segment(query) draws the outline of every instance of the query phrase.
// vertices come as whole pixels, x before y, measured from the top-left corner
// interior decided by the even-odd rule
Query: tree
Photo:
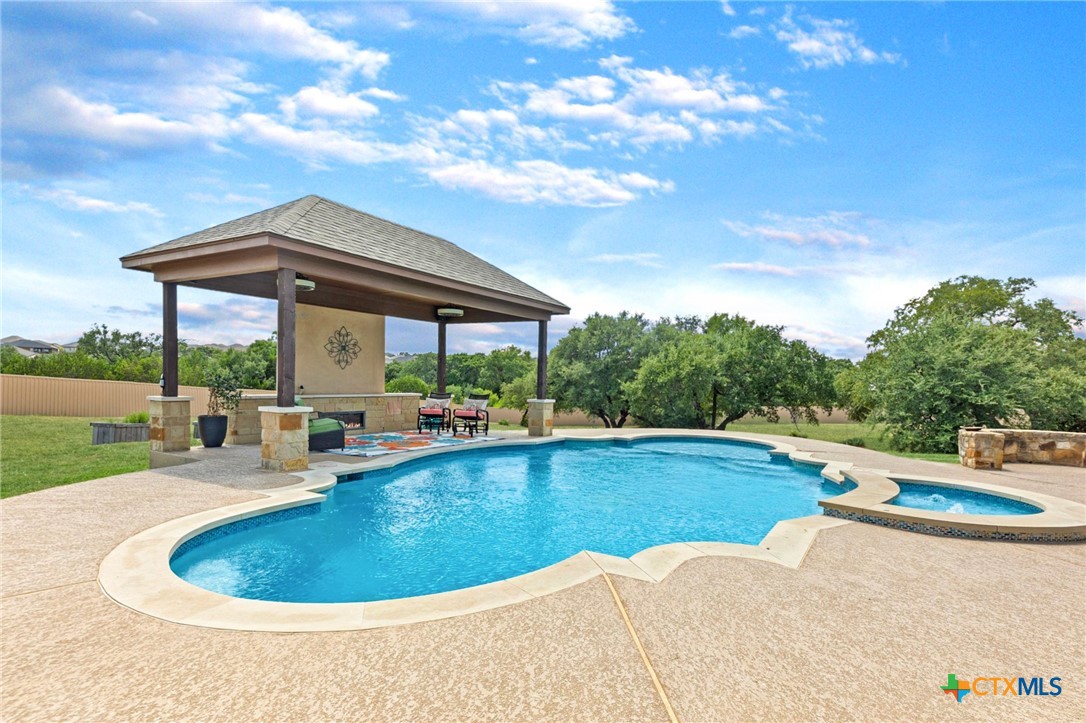
[[[103,324],[96,324],[78,339],[78,350],[90,356],[102,359],[112,365],[124,359],[140,358],[161,353],[161,336],[157,334],[144,335],[138,332],[123,333],[118,330],[109,328]]]
[[[519,409],[522,411],[521,426],[527,426],[528,399],[536,398],[536,385],[537,375],[535,371],[530,371],[514,380],[503,385],[501,389],[500,406],[507,408]]]
[[[400,375],[411,375],[420,378],[432,387],[436,387],[437,381],[437,354],[433,352],[430,352],[416,355],[400,363]]]
[[[486,362],[486,356],[481,353],[470,354],[462,353],[456,353],[447,356],[447,380],[448,384],[457,386],[467,390],[473,389],[479,386],[479,381]]]
[[[1034,396],[1031,387],[1036,375],[1031,339],[1026,332],[1004,326],[995,326],[944,314],[932,318],[930,323],[892,341],[885,349],[885,356],[877,365],[861,366],[867,373],[867,381],[875,391],[874,421],[885,423],[891,446],[903,451],[952,452],[956,449],[957,430],[960,426],[978,424],[996,427],[1009,423],[1028,424],[1027,420],[1019,419],[1024,402]]]
[[[954,451],[957,428],[968,424],[1011,425],[1062,430],[1086,429],[1086,341],[1074,337],[1074,326],[1083,320],[1072,312],[1059,309],[1049,298],[1030,303],[1023,296],[1035,285],[1031,279],[1013,278],[1006,281],[963,276],[940,284],[895,311],[894,318],[868,338],[869,354],[855,368],[841,372],[835,382],[851,417],[886,423],[891,445],[898,449],[933,452]]]
[[[477,386],[492,391],[500,391],[502,386],[532,371],[535,367],[535,363],[529,352],[513,345],[493,350],[485,357],[479,374]]]
[[[631,381],[623,385],[623,392],[628,399],[632,415],[646,426],[657,427],[707,428],[711,423],[713,393],[720,362],[719,340],[702,334],[686,332],[643,360]]]
[[[630,403],[623,386],[633,380],[642,360],[653,347],[649,335],[649,322],[641,315],[623,311],[617,316],[594,314],[586,319],[583,327],[573,328],[551,351],[548,361],[548,386],[560,409],[580,409],[600,419],[607,428],[622,427],[630,413]]]
[[[777,404],[789,411],[791,422],[796,426],[802,416],[808,424],[817,424],[817,408],[827,413],[833,410],[837,397],[834,384],[838,364],[800,340],[788,341],[781,360],[783,371],[778,383]]]
[[[801,416],[814,423],[816,408],[830,409],[834,401],[833,376],[829,360],[800,341],[789,341],[783,338],[780,327],[758,325],[744,317],[718,314],[702,324],[703,332],[684,330],[643,361],[633,381],[624,386],[630,397],[632,414],[647,425],[726,429],[727,425],[749,414],[757,414],[776,421],[778,407],[787,407],[795,421]]]
[[[1004,281],[973,276],[960,276],[955,279],[944,281],[931,289],[923,296],[912,300],[896,310],[894,316],[884,328],[871,334],[867,340],[870,349],[876,351],[904,335],[919,330],[939,317],[946,316],[977,321],[982,324],[1027,330],[1042,345],[1060,339],[1073,338],[1073,326],[1083,322],[1074,312],[1059,310],[1049,298],[1032,303],[1027,302],[1023,296],[1036,285],[1030,278],[1010,278]]]

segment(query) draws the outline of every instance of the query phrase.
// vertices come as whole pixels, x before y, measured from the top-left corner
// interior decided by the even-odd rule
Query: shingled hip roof
[[[550,307],[553,313],[565,314],[570,311],[564,304],[445,239],[412,229],[315,195],[309,195],[291,202],[202,230],[122,257],[122,262],[126,267],[150,270],[141,260],[169,252],[191,249],[259,236],[273,236],[379,263],[479,287]]]

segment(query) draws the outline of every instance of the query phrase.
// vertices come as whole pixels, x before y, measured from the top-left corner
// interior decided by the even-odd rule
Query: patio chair
[[[439,436],[442,430],[451,430],[452,416],[449,407],[452,397],[452,393],[431,393],[419,410],[418,414],[417,429],[420,434],[424,427],[430,431],[436,430]]]
[[[452,432],[454,436],[461,427],[473,437],[482,424],[482,434],[486,435],[489,430],[489,414],[486,408],[489,401],[489,394],[472,394],[465,400],[463,408],[454,410],[453,415]]]
[[[309,451],[320,451],[330,449],[344,449],[346,440],[345,425],[340,420],[331,418],[308,419],[309,440],[308,445]],[[295,396],[295,406],[305,406],[304,402],[300,396]]]

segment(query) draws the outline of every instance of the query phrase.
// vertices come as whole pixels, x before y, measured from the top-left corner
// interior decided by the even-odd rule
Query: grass
[[[107,421],[99,418],[47,417],[43,416],[1,416],[0,421],[0,497],[9,497],[52,487],[129,472],[149,469],[149,449],[147,441],[92,446],[90,421]]]
[[[896,451],[890,448],[888,441],[882,437],[882,429],[863,423],[826,423],[815,425],[801,423],[797,426],[785,421],[773,423],[757,419],[743,419],[729,425],[727,431],[804,437],[816,440],[839,443],[843,444],[847,441],[862,440],[864,448],[906,458],[955,464],[959,463],[958,455],[951,453],[913,453]]]

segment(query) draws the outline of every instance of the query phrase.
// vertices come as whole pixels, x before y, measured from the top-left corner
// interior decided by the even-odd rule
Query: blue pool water
[[[1041,509],[1031,504],[990,494],[961,489],[896,481],[901,492],[890,504],[932,511],[966,514],[997,515],[1021,515],[1039,513]]]
[[[198,586],[235,597],[292,602],[349,602],[381,600],[446,591],[498,580],[540,569],[586,549],[626,557],[657,544],[686,541],[722,541],[757,544],[779,520],[821,513],[816,501],[842,493],[847,488],[821,479],[818,469],[771,457],[765,447],[731,442],[682,439],[632,442],[565,442],[540,446],[466,451],[423,459],[343,481],[330,490],[326,501],[215,528],[181,545],[170,563],[176,574]]]

